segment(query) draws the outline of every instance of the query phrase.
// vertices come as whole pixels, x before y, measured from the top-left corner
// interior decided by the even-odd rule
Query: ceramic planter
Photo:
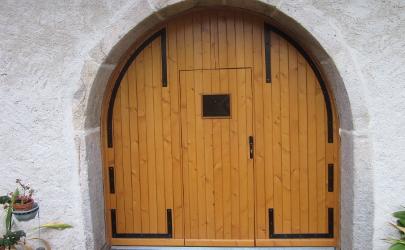
[[[13,213],[14,217],[19,221],[27,221],[31,220],[35,218],[38,212],[39,208],[38,204],[37,203],[33,203],[33,205],[31,209],[30,210],[22,211],[18,210],[14,210]]]
[[[13,204],[13,208],[14,210],[23,211],[27,211],[32,209],[34,204],[34,200],[30,198],[27,201],[26,199],[22,205],[20,201],[21,200],[15,200],[17,201]]]

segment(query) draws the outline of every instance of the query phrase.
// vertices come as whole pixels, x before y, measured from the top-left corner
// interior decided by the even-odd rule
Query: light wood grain
[[[265,82],[264,19],[239,10],[214,9],[210,10],[195,10],[167,22],[167,65],[168,87],[162,87],[161,41],[160,36],[147,45],[128,68],[118,89],[113,108],[113,148],[107,146],[107,112],[113,86],[126,60],[143,40],[136,43],[112,75],[103,103],[102,121],[103,171],[108,240],[116,244],[144,245],[237,246],[322,246],[336,246],[339,238],[340,195],[338,118],[332,97],[332,107],[334,142],[329,144],[325,97],[319,81],[309,63],[288,39],[275,32],[271,32],[271,83]],[[334,208],[334,239],[293,240],[268,239],[269,218],[267,212],[270,207],[274,209],[275,233],[326,233],[328,224],[327,209]],[[231,117],[227,119],[202,119],[201,94],[231,94]],[[117,230],[121,233],[166,233],[166,208],[173,211],[173,239],[111,239],[110,208],[117,211]],[[327,164],[334,164],[334,192],[328,192]],[[108,167],[114,167],[116,194],[109,194]],[[254,159],[249,159],[248,138],[254,136]]]
[[[132,194],[133,186],[132,188],[131,167],[131,157],[130,146],[131,142],[130,133],[129,114],[128,95],[129,84],[127,76],[123,81],[120,89],[121,111],[121,117],[122,153],[122,170],[124,190],[124,204],[125,212],[124,210],[125,220],[125,231],[133,231],[133,214],[132,205],[133,199]]]

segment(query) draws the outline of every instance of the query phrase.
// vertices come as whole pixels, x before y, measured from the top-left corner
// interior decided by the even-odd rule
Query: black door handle
[[[254,155],[254,141],[253,136],[249,136],[249,151],[250,159],[253,159]]]

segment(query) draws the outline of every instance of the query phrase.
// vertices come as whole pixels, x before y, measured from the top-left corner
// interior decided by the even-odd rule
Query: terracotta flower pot
[[[23,204],[18,198],[13,205],[14,210],[21,211],[31,210],[32,209],[34,204],[34,200],[31,198],[24,200]]]

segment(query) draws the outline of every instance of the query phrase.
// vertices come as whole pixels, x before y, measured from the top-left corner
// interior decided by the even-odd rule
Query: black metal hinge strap
[[[272,79],[271,78],[271,26],[265,23],[264,26],[264,34],[265,52],[265,63],[266,79],[266,83],[271,83]]]
[[[328,208],[328,232],[326,233],[315,233],[295,234],[296,233],[290,234],[281,234],[275,233],[274,216],[274,211],[273,207],[268,209],[269,229],[269,238],[274,239],[302,239],[315,238],[313,239],[320,238],[333,238],[334,236],[334,212],[333,208]]]
[[[252,159],[253,159],[254,155],[254,141],[253,136],[249,136],[249,158]]]
[[[114,171],[114,167],[109,167],[108,170],[109,179],[109,183],[110,193],[113,194],[115,193],[115,182]]]
[[[166,210],[167,214],[167,233],[117,233],[116,224],[116,211],[115,209],[111,209],[111,216],[112,236],[114,238],[172,238],[173,236],[172,212],[172,209],[168,209]]]
[[[127,61],[121,70],[113,86],[109,103],[107,117],[107,143],[109,148],[113,148],[113,110],[116,96],[120,85],[122,80],[133,62],[142,51],[153,42],[156,38],[161,37],[161,42],[162,76],[162,86],[166,88],[168,84],[167,81],[167,63],[166,34],[166,30],[167,29],[163,28],[151,36],[140,45],[134,52]]]
[[[324,98],[326,106],[327,117],[328,139],[328,143],[333,143],[333,116],[331,98],[328,92],[325,81],[324,81],[320,72],[315,63],[312,59],[300,45],[291,37],[277,28],[268,23],[265,23],[264,30],[266,35],[266,30],[270,31],[274,34],[276,34],[284,38],[296,48],[306,60],[314,72],[319,82]],[[271,65],[266,63],[266,79],[267,81],[267,70],[270,72],[270,68],[268,70],[267,65]],[[269,56],[270,59],[270,53]],[[266,61],[267,63],[267,58]]]
[[[328,164],[328,192],[333,192],[334,190],[334,164]]]

